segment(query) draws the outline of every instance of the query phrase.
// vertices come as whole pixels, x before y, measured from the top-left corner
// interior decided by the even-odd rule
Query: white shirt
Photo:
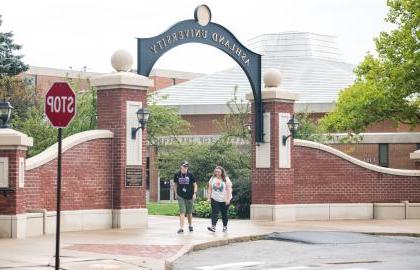
[[[214,176],[209,180],[209,184],[211,188],[211,198],[216,201],[219,202],[224,202],[228,201],[229,202],[232,196],[231,191],[232,193],[232,184],[229,178],[227,177],[226,176],[226,181],[224,181],[220,178]]]

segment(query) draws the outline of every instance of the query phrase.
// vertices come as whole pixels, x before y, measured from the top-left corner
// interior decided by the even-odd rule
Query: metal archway
[[[153,66],[160,57],[168,51],[180,45],[188,43],[202,43],[216,48],[224,52],[237,62],[245,73],[251,85],[254,98],[255,124],[255,142],[263,142],[263,106],[261,96],[261,55],[253,52],[240,43],[236,37],[226,28],[218,24],[211,22],[211,13],[209,8],[203,4],[195,9],[195,19],[181,21],[177,23],[164,32],[156,36],[148,38],[138,38],[138,66],[137,70],[138,74],[148,77]]]

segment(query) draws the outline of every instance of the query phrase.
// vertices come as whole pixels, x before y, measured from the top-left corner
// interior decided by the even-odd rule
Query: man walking
[[[191,232],[193,231],[192,220],[192,213],[193,203],[196,198],[197,189],[197,185],[196,180],[192,173],[188,171],[189,163],[185,160],[180,163],[180,171],[175,174],[174,179],[174,189],[175,197],[178,201],[180,214],[180,227],[178,233],[184,233],[184,226],[185,214],[187,215],[189,226],[189,231]]]

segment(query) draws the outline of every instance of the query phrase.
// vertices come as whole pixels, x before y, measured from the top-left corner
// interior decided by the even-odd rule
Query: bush
[[[250,178],[243,178],[237,180],[233,182],[233,195],[232,202],[236,207],[237,216],[240,218],[249,218],[250,216],[251,191],[251,182]]]
[[[194,209],[193,214],[197,217],[206,218],[210,218],[211,216],[211,204],[206,200],[201,200],[194,204]],[[230,205],[229,209],[228,210],[228,217],[231,218],[236,218],[238,217],[236,208],[234,205]]]
[[[211,205],[205,200],[201,200],[203,201],[199,201],[194,204],[194,210],[193,212],[195,216],[203,218],[209,218],[211,214]]]

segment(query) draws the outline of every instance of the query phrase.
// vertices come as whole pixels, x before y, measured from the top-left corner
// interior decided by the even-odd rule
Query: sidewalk
[[[219,225],[217,233],[209,233],[206,228],[209,223],[209,219],[194,219],[194,225],[195,231],[192,233],[186,232],[182,235],[177,235],[178,223],[178,217],[149,216],[149,228],[132,230],[108,230],[62,233],[61,242],[61,265],[63,269],[127,269],[153,269],[160,270],[165,268],[165,261],[190,249],[195,245],[253,235],[260,235],[273,232],[321,230],[326,231],[346,231],[388,234],[413,234],[420,235],[420,220],[379,220],[313,221],[285,222],[278,223],[243,220],[231,220],[228,234],[223,234]],[[48,236],[28,238],[24,240],[0,239],[0,269],[54,269],[55,235]]]

